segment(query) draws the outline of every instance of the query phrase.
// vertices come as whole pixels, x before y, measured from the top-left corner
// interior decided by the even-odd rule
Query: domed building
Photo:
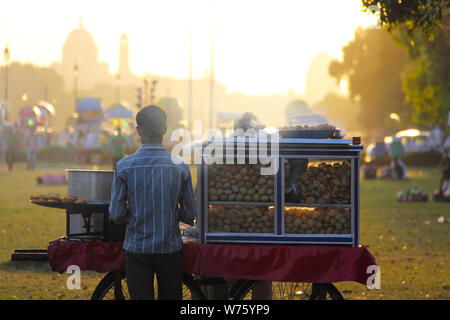
[[[74,87],[75,76],[77,76],[77,86],[81,89],[90,89],[97,83],[113,81],[112,77],[109,73],[109,66],[105,63],[98,60],[98,48],[92,36],[88,30],[84,29],[80,18],[80,24],[78,28],[71,31],[66,40],[62,48],[62,58],[61,63],[54,63],[53,66],[63,77],[67,87]]]

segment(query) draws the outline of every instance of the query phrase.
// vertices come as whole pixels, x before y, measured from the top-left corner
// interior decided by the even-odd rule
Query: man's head
[[[161,143],[164,134],[166,133],[167,129],[166,121],[167,119],[166,113],[160,108],[153,105],[149,105],[138,112],[136,116],[137,131],[143,143]]]

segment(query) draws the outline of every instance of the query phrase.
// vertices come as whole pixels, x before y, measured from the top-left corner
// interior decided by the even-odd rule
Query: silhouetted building
[[[91,34],[87,30],[83,28],[82,23],[80,18],[80,24],[78,28],[71,31],[66,40],[62,48],[62,58],[61,63],[54,62],[52,66],[56,70],[62,75],[65,81],[66,87],[73,87],[74,83],[74,66],[77,65],[78,69],[78,80],[77,84],[80,89],[90,89],[97,83],[114,81],[109,72],[109,68],[108,64],[99,61],[98,56],[98,48]]]
[[[334,59],[331,55],[326,52],[321,52],[314,57],[310,63],[307,71],[306,78],[305,91],[304,96],[306,101],[310,106],[322,100],[327,94],[331,92],[339,94],[343,94],[340,90],[335,79],[330,75],[328,69],[330,64]]]
[[[118,71],[120,79],[125,82],[129,81],[130,79],[131,74],[129,64],[129,44],[128,37],[124,32],[121,36],[120,40],[119,61],[119,69]]]

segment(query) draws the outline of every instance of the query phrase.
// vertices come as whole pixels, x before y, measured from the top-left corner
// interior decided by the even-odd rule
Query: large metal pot
[[[68,194],[71,195],[91,201],[102,201],[109,202],[111,198],[111,188],[114,175],[114,171],[100,170],[67,169],[68,173]]]

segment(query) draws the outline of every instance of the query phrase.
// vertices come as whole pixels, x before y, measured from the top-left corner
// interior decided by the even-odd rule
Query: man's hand
[[[109,221],[113,221],[111,214],[112,213],[108,213],[108,219]]]

